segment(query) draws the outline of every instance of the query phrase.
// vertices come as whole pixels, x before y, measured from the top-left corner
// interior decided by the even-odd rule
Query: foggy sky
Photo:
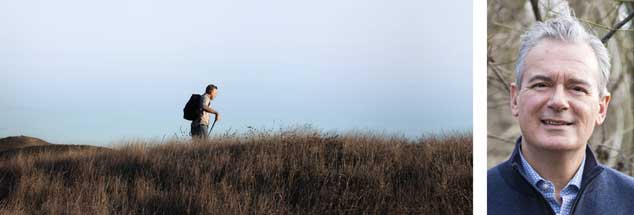
[[[300,124],[309,124],[327,131],[362,129],[401,133],[409,137],[416,137],[428,132],[455,130],[470,130],[472,126],[472,54],[471,1],[315,1],[311,2],[284,0],[258,1],[239,0],[229,1],[83,1],[75,0],[43,1],[26,0],[0,2],[0,137],[19,135],[33,136],[57,143],[96,144],[102,145],[132,138],[161,138],[188,133],[189,122],[182,118],[182,109],[192,93],[202,93],[206,84],[213,83],[219,87],[218,97],[211,105],[223,115],[214,130],[221,132],[230,129],[242,131],[248,126],[259,128],[276,128]]]

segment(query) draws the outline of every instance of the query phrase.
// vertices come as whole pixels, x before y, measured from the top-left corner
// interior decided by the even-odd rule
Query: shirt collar
[[[523,173],[527,176],[527,178],[531,185],[536,186],[538,186],[539,181],[547,181],[547,180],[540,176],[538,172],[534,170],[534,169],[527,161],[523,156],[520,146],[519,151],[519,152],[521,160],[521,164]],[[564,188],[566,187],[573,186],[577,187],[579,189],[581,186],[583,172],[585,164],[585,154],[584,152],[584,157],[577,171],[573,177]]]

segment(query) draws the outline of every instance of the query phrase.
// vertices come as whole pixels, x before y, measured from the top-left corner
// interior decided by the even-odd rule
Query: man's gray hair
[[[521,38],[519,54],[515,70],[516,74],[516,85],[521,89],[521,85],[524,63],[526,57],[531,48],[535,47],[541,40],[546,38],[569,42],[583,42],[588,44],[593,50],[597,60],[600,73],[598,83],[599,97],[608,93],[607,84],[610,74],[610,59],[607,48],[603,44],[599,38],[585,30],[578,20],[570,15],[564,14],[558,17],[542,22],[538,22],[534,25]]]

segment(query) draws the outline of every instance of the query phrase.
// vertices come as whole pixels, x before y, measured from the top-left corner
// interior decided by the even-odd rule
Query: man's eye
[[[572,88],[574,91],[581,92],[587,94],[588,92],[588,90],[582,87],[574,87]]]
[[[543,88],[548,86],[544,83],[537,83],[532,85],[531,84],[531,88]]]

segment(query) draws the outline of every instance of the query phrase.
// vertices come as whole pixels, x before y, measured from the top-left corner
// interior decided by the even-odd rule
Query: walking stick
[[[211,133],[211,130],[212,132],[214,125],[215,127],[216,120],[215,118],[214,121],[208,133],[208,137]]]

